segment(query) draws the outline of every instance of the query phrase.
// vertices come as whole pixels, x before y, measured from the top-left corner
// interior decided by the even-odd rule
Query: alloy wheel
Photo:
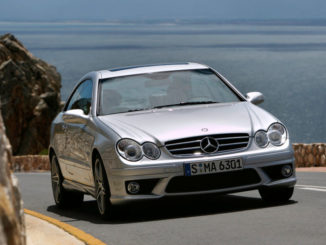
[[[54,198],[56,203],[60,203],[61,187],[61,179],[60,174],[56,157],[52,157],[51,172],[51,178],[53,194]]]
[[[99,159],[97,159],[95,163],[95,173],[96,191],[96,198],[99,211],[102,216],[106,211],[107,206],[106,199],[106,191],[104,185],[104,180],[105,182],[104,175],[102,165]]]

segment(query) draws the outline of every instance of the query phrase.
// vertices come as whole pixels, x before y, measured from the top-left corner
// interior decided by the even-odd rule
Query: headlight
[[[262,148],[263,148],[267,146],[269,142],[267,134],[265,131],[257,131],[255,135],[255,141],[258,146]]]
[[[160,156],[160,150],[154,143],[146,142],[148,143],[144,143],[142,147],[144,155],[150,159],[154,160],[159,158]]]
[[[267,133],[268,135],[269,140],[273,145],[278,146],[279,146],[285,143],[287,137],[286,133],[286,129],[285,128],[282,124],[278,123],[275,123],[270,126]]]
[[[123,139],[119,141],[117,145],[117,149],[120,155],[126,159],[130,161],[137,161],[141,159],[143,155],[142,152],[141,146],[136,142],[132,140],[128,139]]]
[[[284,144],[287,138],[287,133],[286,129],[282,124],[278,123],[273,123],[275,124],[270,125],[267,131],[268,132],[266,132],[262,130],[257,131],[255,135],[255,141],[258,146],[262,148],[266,147],[268,145],[269,141],[272,145],[279,146]]]
[[[161,153],[159,148],[153,143],[149,142],[144,143],[142,146],[140,144],[133,140],[129,139],[121,139],[117,144],[117,150],[120,155],[124,158],[130,161],[136,161],[140,160],[143,156],[144,155],[148,158],[152,160],[155,160],[159,158]]]

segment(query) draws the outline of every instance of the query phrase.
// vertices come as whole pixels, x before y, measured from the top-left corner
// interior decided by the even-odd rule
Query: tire
[[[95,196],[97,203],[98,211],[101,217],[105,219],[108,219],[112,217],[112,205],[110,201],[110,190],[106,173],[103,163],[100,157],[98,155],[95,160],[93,173],[94,171],[95,191]]]
[[[80,206],[82,204],[84,196],[84,193],[79,192],[75,191],[69,191],[65,189],[64,188],[62,184],[63,182],[63,178],[58,162],[57,158],[54,154],[52,157],[51,164],[51,179],[52,189],[54,200],[56,204],[59,208],[72,207]]]
[[[283,187],[279,188],[265,188],[259,189],[259,192],[261,197],[263,201],[272,203],[283,202],[287,202],[292,196],[294,191],[294,187]]]

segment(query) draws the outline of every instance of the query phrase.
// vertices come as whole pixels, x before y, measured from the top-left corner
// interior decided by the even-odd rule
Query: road
[[[164,200],[160,202],[146,202],[129,205],[119,209],[120,215],[110,221],[102,221],[97,214],[96,202],[89,196],[81,207],[68,210],[60,210],[55,207],[52,195],[49,173],[17,173],[24,202],[24,207],[41,213],[72,225],[83,230],[108,244],[117,245],[164,245],[225,244],[230,245],[237,244],[251,244],[263,245],[278,244],[295,245],[318,244],[322,245],[326,244],[326,173],[297,173],[298,183],[292,200],[283,205],[269,206],[263,203],[260,199],[257,190],[224,196],[208,196],[196,198],[183,198]]]

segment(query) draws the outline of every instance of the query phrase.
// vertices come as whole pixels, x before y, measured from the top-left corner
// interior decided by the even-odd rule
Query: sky
[[[0,0],[0,21],[57,21],[76,20],[87,21],[106,20],[110,21],[127,20],[133,20],[137,21],[157,19],[199,19],[222,20],[247,19],[260,19],[264,20],[277,19],[321,19],[326,18],[326,0],[159,0],[161,1],[153,0]]]

